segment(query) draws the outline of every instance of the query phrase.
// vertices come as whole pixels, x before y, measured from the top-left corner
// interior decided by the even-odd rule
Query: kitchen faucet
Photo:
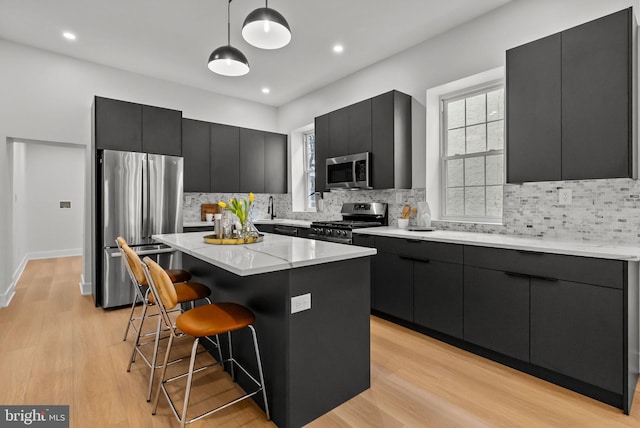
[[[268,213],[270,213],[270,219],[273,220],[276,216],[274,210],[273,200],[273,196],[271,196],[269,197],[268,206]]]

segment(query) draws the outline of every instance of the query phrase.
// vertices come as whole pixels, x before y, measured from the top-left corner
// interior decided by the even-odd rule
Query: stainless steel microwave
[[[329,189],[344,189],[371,188],[371,156],[370,151],[358,154],[342,156],[326,159],[326,187]]]

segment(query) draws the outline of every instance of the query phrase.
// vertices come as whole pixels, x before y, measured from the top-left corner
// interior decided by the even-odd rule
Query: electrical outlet
[[[559,189],[558,197],[559,199],[559,204],[562,205],[571,205],[572,203],[572,189]]]
[[[292,297],[291,300],[291,314],[311,309],[311,292],[306,294]]]

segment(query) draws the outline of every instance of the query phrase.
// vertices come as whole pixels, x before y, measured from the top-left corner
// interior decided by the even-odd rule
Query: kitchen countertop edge
[[[353,233],[358,234],[429,241],[447,243],[480,246],[557,254],[639,262],[640,258],[640,248],[629,245],[618,245],[606,242],[593,242],[527,237],[474,232],[465,232],[442,230],[436,230],[428,232],[411,231],[390,227],[369,228],[355,229]]]

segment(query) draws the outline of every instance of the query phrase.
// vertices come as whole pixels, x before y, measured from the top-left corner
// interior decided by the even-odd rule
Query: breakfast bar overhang
[[[272,421],[280,427],[301,427],[370,387],[370,256],[377,254],[374,249],[265,233],[263,242],[241,245],[208,245],[202,238],[210,232],[154,235],[156,240],[182,252],[182,266],[191,272],[195,280],[211,287],[213,302],[235,301],[248,307],[254,312]],[[234,356],[251,371],[256,367],[250,335],[240,331],[233,334]],[[250,386],[249,380],[240,374],[236,379],[245,389]],[[255,401],[263,407],[262,399],[256,395]]]

